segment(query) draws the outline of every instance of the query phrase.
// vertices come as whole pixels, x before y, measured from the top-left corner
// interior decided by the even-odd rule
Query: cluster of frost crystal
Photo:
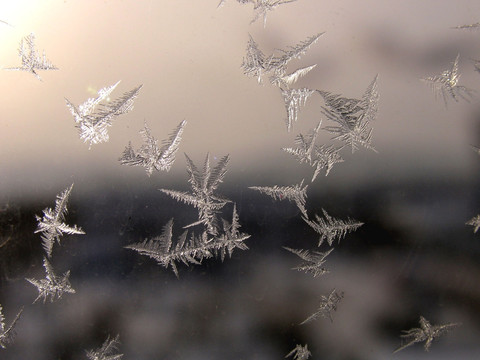
[[[113,120],[118,116],[127,113],[133,109],[134,101],[143,85],[141,85],[125,93],[120,97],[113,100],[109,100],[110,95],[120,82],[119,81],[113,85],[99,89],[97,98],[90,98],[86,101],[77,107],[66,98],[66,104],[74,118],[80,137],[84,142],[88,142],[90,147],[94,144],[105,142],[109,140],[108,128],[112,125]],[[101,108],[97,111],[95,111],[98,105]]]
[[[45,51],[44,50],[41,56],[40,56],[35,46],[35,35],[31,33],[20,41],[18,52],[21,59],[21,66],[5,68],[5,70],[24,71],[28,72],[34,75],[37,79],[42,80],[37,71],[40,70],[44,71],[51,70],[58,70],[58,68],[49,61],[46,57]]]
[[[187,171],[190,177],[189,182],[192,188],[191,192],[186,192],[164,189],[159,190],[176,200],[191,205],[198,210],[198,221],[184,226],[186,228],[203,225],[202,235],[189,234],[187,229],[181,234],[176,242],[172,242],[173,232],[173,218],[166,224],[161,235],[151,239],[147,239],[142,242],[133,244],[125,247],[150,257],[166,268],[170,267],[178,278],[177,262],[181,262],[185,264],[200,264],[203,259],[219,256],[223,262],[226,255],[231,256],[234,249],[248,250],[248,246],[243,242],[251,236],[239,231],[240,225],[236,205],[233,205],[232,221],[230,222],[218,216],[224,206],[231,201],[216,194],[216,190],[226,174],[229,160],[229,155],[222,157],[213,169],[210,166],[210,158],[207,154],[202,170],[198,169],[190,158],[185,154],[187,165]]]

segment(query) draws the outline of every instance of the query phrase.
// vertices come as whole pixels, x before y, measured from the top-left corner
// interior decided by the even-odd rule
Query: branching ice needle
[[[32,33],[22,39],[18,51],[22,63],[20,66],[16,67],[5,68],[5,70],[24,71],[32,73],[37,79],[42,80],[36,71],[40,70],[58,70],[58,68],[49,61],[46,57],[45,51],[42,52],[44,53],[40,56],[35,46],[35,37],[33,33]]]
[[[65,224],[65,216],[67,213],[67,203],[70,195],[73,188],[73,184],[58,195],[55,204],[55,209],[47,208],[43,210],[43,216],[42,218],[36,215],[36,219],[38,223],[38,226],[34,233],[42,233],[41,237],[43,242],[43,247],[46,252],[48,257],[51,257],[52,249],[55,242],[60,243],[60,237],[64,234],[86,234],[83,230],[76,225],[72,226]]]
[[[452,329],[460,325],[459,323],[452,323],[441,325],[431,325],[429,321],[422,316],[419,318],[420,328],[413,328],[409,330],[405,330],[401,336],[401,338],[407,340],[408,342],[397,349],[393,352],[395,353],[408,347],[416,343],[425,341],[425,346],[424,344],[425,351],[429,351],[430,346],[435,338]]]
[[[434,92],[435,96],[442,95],[446,107],[448,106],[447,101],[447,97],[451,98],[457,102],[462,99],[468,102],[473,96],[474,90],[458,85],[460,75],[458,71],[459,59],[459,53],[453,62],[450,69],[444,71],[439,75],[432,76],[421,79],[423,81],[429,84]]]
[[[23,311],[23,306],[17,314],[12,322],[9,326],[6,326],[5,319],[3,312],[2,306],[0,304],[0,346],[3,350],[4,349],[12,342],[15,335],[15,331],[14,330],[15,326],[21,315]]]

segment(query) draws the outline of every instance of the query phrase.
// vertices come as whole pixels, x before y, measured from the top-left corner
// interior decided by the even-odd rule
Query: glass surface
[[[219,0],[144,0],[66,1],[4,0],[0,2],[1,85],[0,180],[0,301],[6,329],[23,306],[13,341],[0,351],[0,359],[15,360],[89,359],[87,351],[97,350],[109,339],[119,338],[116,354],[124,354],[123,359],[282,359],[297,345],[307,345],[313,359],[363,360],[398,359],[478,359],[480,355],[480,235],[467,223],[480,212],[479,102],[480,76],[474,59],[480,59],[480,29],[454,27],[476,24],[480,18],[479,1],[300,0],[282,4],[254,22],[256,4],[227,0],[217,9]],[[373,151],[362,146],[354,153],[347,147],[340,150],[344,161],[333,166],[327,177],[324,168],[312,183],[313,166],[299,162],[281,148],[294,147],[297,135],[306,134],[322,122],[315,144],[343,146],[325,127],[336,125],[325,114],[326,103],[320,92],[313,93],[301,108],[290,132],[286,128],[287,113],[281,91],[264,76],[261,85],[241,69],[250,35],[267,58],[324,31],[302,56],[288,63],[287,73],[315,64],[315,68],[289,87],[328,91],[347,98],[360,99],[378,73],[378,113],[371,123]],[[178,279],[172,270],[126,246],[159,236],[172,217],[174,242],[186,230],[201,236],[203,224],[182,228],[198,220],[197,208],[177,200],[158,189],[191,192],[185,152],[201,172],[208,152],[212,169],[229,153],[228,171],[214,193],[230,201],[215,214],[231,223],[234,203],[248,250],[234,249],[232,256],[215,256],[198,264],[177,262]],[[25,279],[45,279],[44,250],[36,216],[43,218],[45,208],[54,208],[56,196],[73,184],[64,223],[81,228],[86,234],[65,234],[53,245],[50,263],[58,277],[70,270],[69,282],[76,293],[65,293],[60,300],[43,302],[36,287]],[[142,84],[132,110],[115,118],[108,129],[109,141],[90,145],[82,141],[65,99],[77,106],[121,79],[105,105]],[[118,161],[129,142],[136,151],[143,144],[140,132],[146,122],[160,145],[185,118],[187,122],[171,171],[154,171],[150,177],[142,166],[124,166]],[[309,222],[323,216],[322,209],[335,219],[352,219],[365,224],[330,246],[326,241],[318,248],[319,235],[305,220],[296,203],[282,197],[276,199],[248,187],[292,186],[303,181],[308,186],[305,207]],[[426,353],[424,340],[393,354],[402,344],[401,331],[419,327],[420,315],[434,325],[462,323],[434,340]],[[40,60],[43,53],[58,70],[35,70],[41,81],[32,72],[5,70],[22,64],[18,51],[21,40],[33,33]],[[325,252],[333,248],[323,266],[330,271],[320,277],[294,269],[302,260],[283,247]],[[458,83],[437,96],[423,79],[449,71],[458,55]],[[331,316],[300,325],[333,289],[344,294]]]

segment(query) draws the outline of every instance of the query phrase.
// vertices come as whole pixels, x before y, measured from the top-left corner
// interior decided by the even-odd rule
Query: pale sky
[[[281,6],[269,13],[265,29],[260,21],[250,24],[253,14],[252,6],[229,0],[217,10],[218,0],[107,1],[5,0],[0,3],[0,19],[12,25],[0,24],[0,67],[19,66],[17,50],[20,39],[33,31],[37,46],[59,70],[40,73],[42,82],[25,72],[0,71],[0,101],[2,129],[0,136],[0,192],[6,196],[49,188],[54,193],[72,182],[84,181],[89,184],[117,179],[146,180],[145,170],[120,165],[118,158],[130,140],[137,149],[141,144],[140,131],[145,119],[158,139],[164,139],[182,119],[188,121],[175,165],[170,173],[155,173],[151,181],[186,180],[184,152],[200,164],[208,151],[215,157],[231,154],[230,176],[257,177],[284,174],[284,178],[271,180],[283,185],[295,180],[299,174],[309,178],[312,169],[298,164],[280,148],[292,146],[296,134],[307,132],[322,119],[326,126],[328,122],[320,112],[323,102],[318,94],[313,95],[302,110],[292,132],[288,133],[284,121],[286,113],[280,91],[269,84],[259,85],[254,78],[245,77],[240,67],[250,33],[265,54],[293,45],[319,32],[326,32],[300,60],[293,61],[289,69],[316,64],[316,68],[295,85],[340,93],[347,97],[359,98],[377,73],[380,97],[378,118],[373,126],[373,143],[379,153],[361,150],[354,154],[344,153],[345,162],[332,170],[328,178],[320,178],[318,186],[386,176],[407,176],[413,171],[445,171],[464,175],[476,170],[469,144],[480,145],[474,115],[478,109],[478,99],[471,103],[450,101],[448,109],[419,78],[442,73],[460,53],[460,84],[480,91],[480,74],[474,72],[471,58],[480,58],[480,32],[452,30],[453,26],[476,23],[479,19],[480,5],[479,1],[334,1],[302,0]],[[78,105],[103,87],[119,81],[114,97],[143,83],[133,111],[117,118],[110,130],[110,142],[89,147],[79,139],[64,98]],[[332,143],[330,134],[323,130],[318,143]]]

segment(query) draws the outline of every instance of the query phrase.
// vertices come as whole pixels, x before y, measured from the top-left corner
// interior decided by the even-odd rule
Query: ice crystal
[[[333,322],[332,311],[336,311],[338,304],[344,296],[344,292],[338,293],[334,288],[328,296],[322,295],[321,297],[319,306],[316,312],[311,315],[301,323],[301,325],[315,320],[321,317],[330,319],[331,322]]]
[[[234,249],[248,250],[248,248],[243,242],[250,237],[250,235],[239,232],[238,216],[234,205],[232,220],[232,224],[223,219],[223,233],[216,237],[209,236],[207,232],[203,232],[201,236],[196,236],[192,233],[189,237],[187,229],[181,234],[175,245],[172,243],[173,225],[173,218],[164,227],[161,235],[149,240],[127,246],[126,248],[134,250],[143,255],[149,256],[166,268],[170,266],[177,277],[179,276],[176,262],[181,262],[187,265],[192,264],[201,264],[203,259],[219,256],[223,262],[226,255],[231,256]]]
[[[20,40],[20,45],[18,51],[19,55],[21,59],[21,65],[17,67],[4,68],[6,70],[25,71],[33,74],[37,79],[42,80],[36,71],[41,70],[58,70],[58,68],[49,61],[46,57],[45,51],[42,52],[44,53],[40,56],[35,46],[35,37],[33,33],[32,33]]]
[[[315,213],[316,221],[312,221],[303,216],[303,220],[318,233],[320,234],[318,246],[320,246],[326,239],[330,246],[332,245],[334,240],[336,239],[339,241],[346,236],[347,233],[357,230],[364,223],[348,218],[345,220],[337,219],[332,217],[322,208],[323,218],[316,214]]]
[[[297,344],[294,349],[285,356],[285,358],[293,356],[293,360],[306,360],[311,356],[311,352],[308,350],[308,346],[306,345],[304,346]]]
[[[246,56],[243,60],[241,68],[243,68],[244,74],[250,77],[257,77],[258,83],[261,83],[264,72],[266,72],[265,63],[265,56],[262,51],[258,48],[258,44],[254,40],[250,34],[249,39],[247,46]]]
[[[109,336],[99,349],[86,351],[86,354],[89,360],[119,360],[123,358],[123,354],[115,354],[117,351],[117,347],[119,343],[119,335],[112,339],[111,340]]]
[[[474,233],[475,233],[479,230],[480,226],[480,214],[478,215],[477,215],[465,223],[467,225],[473,226],[474,228]]]
[[[90,147],[95,144],[109,141],[108,128],[112,125],[112,121],[119,115],[128,113],[133,108],[134,100],[138,95],[142,85],[139,86],[125,93],[120,97],[114,100],[109,99],[110,95],[120,82],[119,81],[113,85],[100,89],[96,98],[90,98],[82,104],[77,107],[66,98],[66,104],[74,118],[80,137],[85,142],[89,142]],[[95,109],[98,104],[99,110],[95,112]]]
[[[256,22],[258,19],[263,18],[263,25],[265,28],[266,24],[267,16],[267,12],[273,10],[280,5],[297,1],[295,0],[255,0],[254,11],[254,17],[251,22],[252,23]]]
[[[326,169],[325,171],[327,176],[335,164],[345,161],[341,157],[338,149],[331,145],[323,145],[319,147],[315,145],[315,142],[321,125],[321,121],[317,126],[306,135],[300,134],[295,139],[296,148],[282,148],[282,150],[292,155],[301,163],[306,163],[315,168],[311,181],[313,182],[318,175],[321,169]]]
[[[439,75],[432,76],[421,79],[423,81],[429,84],[434,92],[436,97],[441,94],[443,98],[446,107],[448,106],[447,101],[447,97],[450,97],[457,102],[462,99],[468,102],[473,96],[474,91],[463,86],[458,85],[460,75],[458,71],[459,55],[458,54],[450,69],[444,71]]]
[[[315,65],[310,66],[298,69],[288,75],[287,70],[287,66],[290,61],[300,58],[319,38],[324,33],[319,33],[286,50],[279,50],[281,54],[277,55],[273,54],[267,57],[265,56],[251,36],[248,43],[246,56],[243,60],[242,66],[245,75],[252,77],[256,77],[258,82],[261,83],[263,75],[270,74],[270,81],[274,84],[278,86],[288,87],[298,80],[299,77],[303,76],[313,69]]]
[[[350,147],[353,154],[361,146],[375,151],[371,143],[372,129],[370,126],[370,121],[375,120],[378,109],[378,97],[377,84],[378,74],[367,88],[361,99],[354,99],[341,97],[341,95],[335,94],[325,91],[318,91],[324,99],[325,103],[322,113],[330,120],[338,124],[336,125],[323,128],[331,133],[336,134],[333,139],[343,141],[346,146]]]
[[[420,328],[413,328],[409,330],[405,330],[401,336],[402,339],[408,342],[394,351],[395,353],[408,347],[416,343],[425,341],[425,346],[424,344],[425,351],[428,351],[434,339],[439,336],[455,327],[459,326],[459,323],[452,323],[441,325],[431,325],[429,321],[422,316],[419,318]]]
[[[303,186],[303,179],[300,184],[296,184],[291,186],[279,186],[275,185],[272,187],[265,187],[253,186],[248,188],[256,190],[271,197],[276,200],[288,200],[294,202],[300,211],[302,212],[303,216],[307,216],[305,205],[307,196],[306,193],[308,185]]]
[[[7,346],[12,343],[15,335],[15,331],[14,330],[15,326],[21,315],[23,311],[23,306],[17,314],[14,319],[8,327],[5,322],[5,318],[3,314],[3,310],[1,304],[0,306],[0,347],[5,350]]]
[[[301,106],[304,106],[307,100],[315,91],[305,88],[300,89],[281,89],[281,91],[284,101],[287,112],[287,118],[286,122],[288,132],[293,128],[293,123],[297,122],[298,118],[298,114]]]
[[[329,271],[322,266],[325,262],[325,258],[334,250],[332,249],[326,252],[319,252],[315,251],[311,252],[308,250],[298,249],[294,249],[285,247],[283,248],[295,254],[300,257],[303,261],[302,263],[294,268],[294,270],[303,271],[307,273],[312,273],[314,277],[328,273]]]
[[[478,23],[464,25],[453,27],[453,29],[464,30],[479,30],[480,28],[480,22],[476,22]]]
[[[64,234],[86,234],[83,230],[75,225],[73,227],[65,224],[65,216],[67,213],[67,203],[70,195],[73,188],[73,184],[62,192],[56,196],[55,209],[47,208],[43,210],[43,217],[41,218],[36,215],[36,219],[38,223],[38,226],[34,233],[41,233],[42,243],[44,249],[49,257],[51,257],[52,249],[55,241],[60,244],[60,237]]]
[[[298,69],[292,73],[288,74],[283,74],[281,73],[272,75],[270,78],[270,82],[274,85],[280,88],[287,88],[291,85],[298,81],[298,79],[306,75],[318,65],[316,64]]]
[[[50,296],[50,302],[53,302],[62,298],[63,294],[68,293],[74,294],[75,290],[71,286],[69,281],[70,271],[68,271],[61,276],[56,276],[51,265],[47,259],[48,258],[44,258],[43,264],[45,269],[46,274],[45,278],[40,280],[27,278],[26,280],[33,285],[37,287],[39,294],[33,303],[36,303],[39,299],[43,299],[44,304]]]
[[[161,171],[169,171],[175,160],[175,156],[180,144],[182,134],[187,120],[183,120],[170,135],[168,139],[162,141],[162,147],[158,147],[158,140],[151,135],[150,129],[145,120],[144,129],[140,131],[141,134],[145,143],[137,152],[132,148],[131,143],[127,146],[119,160],[123,165],[138,166],[143,166],[146,170],[148,177],[152,174],[154,170]]]
[[[208,153],[201,173],[191,159],[185,154],[187,165],[187,171],[190,177],[189,182],[192,189],[191,193],[164,189],[159,190],[170,196],[174,199],[193,206],[198,209],[198,221],[186,226],[188,227],[200,224],[204,224],[209,234],[214,236],[218,234],[218,227],[217,214],[230,200],[217,196],[214,192],[222,181],[227,171],[227,167],[229,160],[229,154],[220,159],[217,164],[212,170],[210,167],[210,158]]]

